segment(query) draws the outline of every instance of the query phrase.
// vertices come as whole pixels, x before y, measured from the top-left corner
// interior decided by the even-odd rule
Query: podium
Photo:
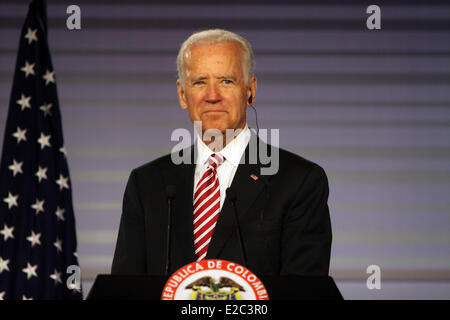
[[[87,300],[160,300],[162,292],[168,278],[167,276],[129,275],[98,275],[87,297]],[[264,284],[268,292],[270,300],[344,300],[331,276],[317,277],[285,276],[261,276],[260,279]]]

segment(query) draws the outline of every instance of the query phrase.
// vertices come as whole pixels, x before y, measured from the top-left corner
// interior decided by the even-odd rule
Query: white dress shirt
[[[230,187],[232,183],[235,174],[241,158],[247,146],[251,136],[251,132],[246,124],[243,130],[230,142],[220,151],[218,153],[225,157],[225,161],[217,168],[217,173],[219,181],[220,191],[220,208],[222,208],[226,195],[226,189]],[[195,190],[198,183],[207,169],[208,165],[208,160],[213,152],[202,140],[198,135],[196,144],[197,152],[197,162],[195,170],[193,197],[194,197]]]

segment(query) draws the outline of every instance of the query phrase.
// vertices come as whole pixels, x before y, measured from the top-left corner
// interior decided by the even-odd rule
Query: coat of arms
[[[226,277],[220,277],[219,282],[217,282],[211,277],[207,276],[199,279],[191,283],[184,288],[187,289],[192,289],[192,292],[190,296],[190,300],[242,300],[240,292],[245,292],[244,288],[236,282]]]

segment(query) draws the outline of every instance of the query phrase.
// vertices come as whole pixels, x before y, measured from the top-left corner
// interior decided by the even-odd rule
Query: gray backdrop
[[[330,186],[329,203],[333,229],[331,272],[345,298],[375,299],[408,298],[450,298],[450,217],[449,212],[450,156],[450,5],[442,5],[398,2],[394,7],[382,1],[359,4],[353,1],[320,5],[310,1],[296,6],[283,1],[273,4],[214,5],[199,1],[189,6],[183,2],[113,1],[50,1],[48,6],[49,26],[49,43],[55,68],[71,177],[84,289],[86,295],[97,273],[109,273],[120,219],[122,196],[129,173],[132,169],[169,151],[176,144],[170,141],[170,133],[179,126],[193,130],[187,114],[179,108],[176,96],[176,55],[179,45],[193,31],[209,27],[223,27],[243,35],[252,43],[256,57],[256,74],[259,80],[256,101],[260,128],[279,128],[281,146],[320,164],[328,174]],[[2,1],[0,8],[0,138],[2,142],[20,32],[27,10],[27,1]],[[366,8],[369,3],[381,6],[382,30],[370,31],[366,28]],[[66,27],[66,7],[75,3],[81,7],[81,30],[69,31]],[[381,290],[368,290],[366,268],[373,263],[381,268]],[[255,118],[251,109],[248,113],[249,126],[255,127]]]

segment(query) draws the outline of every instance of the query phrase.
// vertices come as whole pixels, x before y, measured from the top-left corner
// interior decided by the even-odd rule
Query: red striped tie
[[[209,164],[207,169],[198,183],[195,190],[194,197],[194,202],[193,206],[194,210],[194,245],[197,262],[205,258],[214,228],[216,224],[220,210],[220,191],[219,182],[216,169],[224,162],[224,157],[217,153],[213,153],[208,160]]]

